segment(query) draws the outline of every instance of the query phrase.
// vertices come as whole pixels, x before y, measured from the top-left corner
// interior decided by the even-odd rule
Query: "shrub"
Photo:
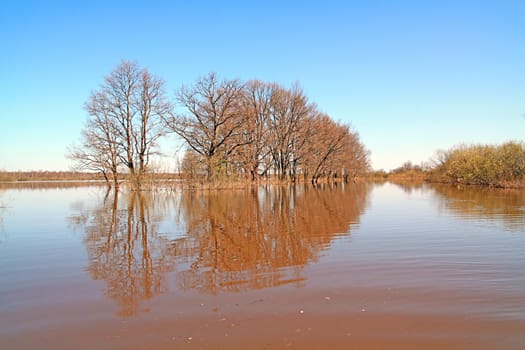
[[[463,145],[455,148],[445,153],[439,168],[451,181],[456,183],[497,186],[505,182],[523,180],[525,176],[525,148],[522,143],[514,142],[508,142],[501,145],[475,145],[467,146]]]

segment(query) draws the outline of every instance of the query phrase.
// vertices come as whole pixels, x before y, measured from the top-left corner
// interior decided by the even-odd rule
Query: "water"
[[[107,193],[103,187],[47,184],[29,187],[4,185],[0,191],[0,349],[200,349],[362,348],[371,349],[525,349],[525,192],[442,186],[403,186],[386,183],[328,186],[262,186],[246,190],[198,192]]]

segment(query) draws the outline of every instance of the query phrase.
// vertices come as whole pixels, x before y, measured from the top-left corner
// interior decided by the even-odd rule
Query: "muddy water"
[[[191,193],[171,192],[107,194],[101,187],[0,188],[0,349],[451,349],[525,349],[525,196],[523,192],[468,188],[358,184],[353,186],[297,187],[266,187],[237,191]]]

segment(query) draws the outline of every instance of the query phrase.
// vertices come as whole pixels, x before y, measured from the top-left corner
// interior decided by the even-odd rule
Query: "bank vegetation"
[[[445,151],[438,151],[433,159],[426,164],[420,166],[407,162],[401,166],[388,172],[378,171],[370,173],[369,177],[377,179],[386,179],[394,181],[422,181],[450,183],[454,184],[509,188],[525,188],[525,144],[521,142],[510,141],[499,145],[482,144],[474,145],[460,145]]]
[[[525,144],[518,142],[509,142],[499,145],[462,145],[454,148],[448,151],[439,153],[434,171],[443,176],[451,182],[461,184],[490,186],[495,187],[505,187],[522,186],[525,178]]]

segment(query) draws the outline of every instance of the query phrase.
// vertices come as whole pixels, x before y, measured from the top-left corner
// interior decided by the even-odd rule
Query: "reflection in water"
[[[87,210],[77,205],[77,213],[68,219],[85,232],[85,243],[90,260],[88,269],[92,277],[107,282],[106,295],[118,302],[121,316],[135,315],[140,309],[140,302],[151,298],[167,290],[168,272],[176,271],[176,285],[183,290],[192,289],[213,294],[223,291],[238,291],[272,287],[288,283],[299,283],[306,278],[301,275],[303,266],[317,260],[322,250],[329,248],[331,242],[336,236],[347,234],[363,212],[366,204],[369,186],[362,184],[347,186],[339,184],[327,186],[270,186],[238,191],[163,193],[153,192],[121,194],[117,193],[108,194],[97,208]],[[184,229],[184,234],[174,239],[170,233]],[[161,224],[165,233],[158,232]]]
[[[461,218],[495,222],[503,224],[509,231],[525,232],[525,192],[521,190],[509,189],[497,189],[474,187],[458,187],[442,185],[432,187],[438,195],[441,201],[440,206]]]
[[[413,193],[414,191],[423,189],[427,186],[425,182],[421,181],[389,181],[389,182],[394,184],[400,188],[407,194],[409,195]]]
[[[149,299],[166,290],[166,278],[165,273],[172,270],[174,265],[174,258],[167,253],[168,239],[159,234],[156,226],[160,219],[157,215],[165,212],[163,205],[170,203],[156,198],[152,192],[141,193],[133,192],[126,195],[115,191],[113,194],[107,193],[100,207],[87,211],[82,211],[69,219],[76,224],[83,227],[85,231],[85,244],[88,251],[90,262],[88,269],[93,279],[104,280],[107,284],[107,296],[117,301],[120,307],[119,315],[128,316],[135,314],[139,309],[139,301]],[[119,195],[123,197],[119,203]]]
[[[391,182],[403,190],[405,193],[410,194],[414,191],[419,190],[432,192],[437,201],[441,210],[446,210],[461,219],[465,219],[477,222],[493,222],[501,224],[509,231],[521,232],[525,232],[525,191],[516,189],[499,189],[475,186],[455,186],[444,184],[435,184],[403,182]]]
[[[301,267],[318,259],[320,251],[327,248],[334,236],[349,232],[351,223],[356,223],[365,206],[367,189],[364,185],[343,188],[339,187],[263,187],[249,191],[205,193],[184,193],[180,199],[188,229],[188,236],[171,244],[173,254],[184,258],[191,265],[180,273],[179,286],[184,289],[193,288],[209,293],[216,293],[221,290],[234,291],[264,288],[301,281]],[[295,267],[292,269],[282,269],[287,267]]]

